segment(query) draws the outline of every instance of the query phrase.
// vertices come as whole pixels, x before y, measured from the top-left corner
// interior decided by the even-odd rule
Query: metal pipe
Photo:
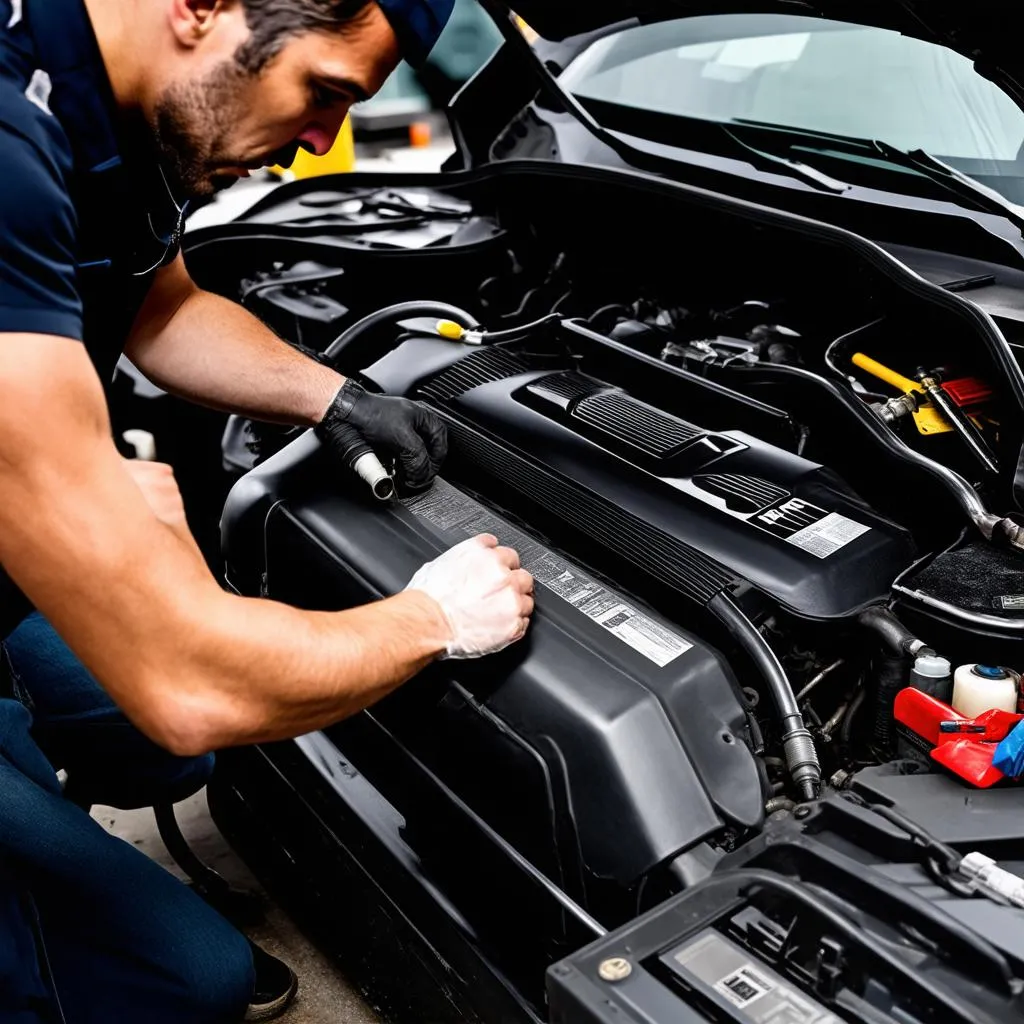
[[[802,702],[817,685],[843,664],[845,659],[839,658],[831,664],[824,668],[801,689],[796,698],[798,703]]]
[[[1024,551],[1024,528],[1005,517],[1001,517],[988,511],[977,491],[958,473],[910,448],[882,423],[869,407],[851,393],[824,377],[799,367],[774,365],[750,367],[739,365],[730,372],[764,380],[791,378],[806,381],[824,389],[836,399],[881,448],[908,465],[913,465],[941,484],[985,539]]]
[[[935,406],[954,430],[958,433],[971,452],[988,472],[998,476],[1000,468],[996,457],[987,444],[978,428],[943,389],[937,377],[923,372],[917,375],[921,385]]]

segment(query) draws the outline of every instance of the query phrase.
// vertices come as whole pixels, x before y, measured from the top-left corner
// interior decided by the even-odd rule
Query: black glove
[[[346,380],[314,433],[346,461],[361,437],[379,457],[392,456],[397,460],[399,486],[406,492],[423,491],[429,486],[438,472],[447,452],[447,437],[444,422],[423,404],[403,398],[382,396],[370,393],[353,380]]]

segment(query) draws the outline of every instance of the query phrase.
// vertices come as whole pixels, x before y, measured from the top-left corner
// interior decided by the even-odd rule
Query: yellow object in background
[[[272,172],[288,179],[301,179],[321,175],[348,172],[354,170],[355,158],[353,132],[350,118],[346,118],[331,149],[322,156],[316,156],[300,148],[289,170],[278,166],[270,168]]]

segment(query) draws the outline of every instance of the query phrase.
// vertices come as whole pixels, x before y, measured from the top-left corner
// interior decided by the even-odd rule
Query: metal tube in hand
[[[356,454],[354,458],[350,456],[349,464],[352,470],[368,484],[375,497],[383,501],[390,500],[395,494],[395,486],[393,480],[372,450],[367,447],[365,451]]]
[[[352,471],[368,484],[374,496],[383,502],[392,499],[396,493],[395,483],[378,458],[369,444],[356,428],[346,423],[335,425],[333,429],[333,450]]]

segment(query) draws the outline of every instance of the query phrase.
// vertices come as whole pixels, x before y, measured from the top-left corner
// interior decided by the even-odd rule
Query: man
[[[23,595],[38,611],[15,630],[7,647],[9,689],[0,702],[0,1021],[220,1023],[275,1016],[295,994],[291,972],[249,945],[204,903],[133,848],[106,834],[77,804],[110,799],[129,805],[175,798],[201,785],[217,747],[285,738],[325,726],[378,700],[439,656],[475,658],[521,638],[533,609],[532,579],[493,537],[471,538],[422,568],[400,595],[343,613],[312,613],[228,594],[211,576],[186,528],[180,497],[168,469],[122,460],[113,445],[103,392],[122,349],[156,384],[196,401],[260,418],[314,426],[326,446],[344,447],[354,430],[381,453],[396,456],[403,487],[427,487],[445,454],[442,424],[419,404],[369,394],[293,350],[238,307],[195,288],[177,250],[183,200],[209,194],[264,164],[288,163],[298,146],[326,153],[352,103],[375,92],[403,54],[416,63],[426,56],[451,10],[448,0],[0,0],[0,382],[0,586],[7,604]],[[62,792],[49,757],[69,767],[68,792]]]

